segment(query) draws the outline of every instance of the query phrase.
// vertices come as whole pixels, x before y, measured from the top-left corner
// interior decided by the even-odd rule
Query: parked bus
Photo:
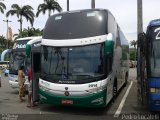
[[[129,65],[129,47],[128,42],[125,37],[117,23],[114,17],[108,10],[102,9],[90,9],[86,10],[71,11],[57,14],[50,17],[47,21],[44,30],[41,46],[41,69],[39,81],[40,98],[40,102],[55,105],[68,105],[73,106],[96,107],[105,107],[117,94],[123,85],[127,84]]]
[[[138,64],[137,71],[138,77],[137,75],[138,81],[138,89],[139,97],[142,103],[148,106],[149,110],[154,111],[160,111],[160,53],[159,49],[160,45],[160,19],[155,19],[157,20],[152,20],[149,24],[147,28],[146,34],[142,33],[139,35],[138,44]]]
[[[26,78],[27,80],[27,76],[28,66],[30,66],[30,58],[29,60],[26,56],[26,46],[27,42],[28,42],[33,39],[38,39],[41,37],[23,37],[25,38],[20,38],[16,40],[12,50],[11,53],[10,58],[9,73],[9,82],[12,88],[17,88],[19,87],[18,82],[18,70],[21,65],[24,65],[25,67],[25,72]]]

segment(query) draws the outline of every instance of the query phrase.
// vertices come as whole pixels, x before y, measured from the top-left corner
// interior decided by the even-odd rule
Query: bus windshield
[[[152,77],[159,77],[160,75],[160,50],[159,52],[160,44],[160,33],[159,35],[160,31],[160,26],[155,26],[157,27],[152,27],[150,30],[151,47],[150,50],[150,60],[151,74]]]
[[[10,73],[13,74],[18,74],[18,70],[21,65],[24,65],[25,59],[25,52],[14,52],[11,54],[10,61]]]
[[[41,53],[42,51],[41,62],[41,78],[51,82],[56,82],[60,83],[66,81],[71,81],[74,83],[78,83],[83,81],[85,82],[90,79],[91,81],[94,78],[105,75],[104,74],[104,44],[98,44],[94,45],[85,46],[75,47],[54,47],[42,46]]]

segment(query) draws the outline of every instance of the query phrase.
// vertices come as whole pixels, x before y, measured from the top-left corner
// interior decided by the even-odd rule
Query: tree
[[[0,12],[3,13],[4,13],[4,9],[6,9],[5,3],[4,5],[1,1],[0,3]]]
[[[15,34],[13,35],[14,39],[15,40],[21,37],[25,37],[38,36],[42,36],[43,30],[41,30],[38,28],[31,27],[33,28],[27,27],[29,28],[24,28],[22,31],[22,35],[20,36],[19,34]]]
[[[130,60],[134,61],[136,56],[134,55],[136,55],[135,52],[136,51],[132,51],[131,53],[130,51]]]
[[[130,40],[130,45],[133,46],[134,46],[135,51],[135,55],[133,56],[135,56],[134,60],[135,59],[136,62],[136,50],[137,41],[136,40],[132,40],[131,42]]]
[[[62,10],[61,6],[59,4],[56,0],[44,0],[44,3],[40,4],[37,9],[36,17],[38,17],[41,12],[42,12],[44,15],[47,10],[48,12],[48,16],[51,16],[51,12],[53,11],[53,14],[56,9],[58,12],[61,12]]]
[[[6,38],[2,35],[1,37],[0,35],[0,45],[3,51],[6,47],[7,49],[7,42]]]
[[[20,22],[20,36],[23,36],[21,35],[22,31],[22,24],[23,20],[22,17],[23,17],[28,21],[30,22],[31,26],[33,26],[34,18],[35,16],[33,12],[33,8],[29,5],[26,5],[21,7],[17,4],[14,4],[10,7],[13,8],[6,13],[7,18],[9,15],[13,15],[11,16],[16,15],[17,15],[18,19],[19,18],[18,22]]]
[[[29,28],[25,29],[27,28],[23,29],[23,31],[22,34],[23,32],[26,36],[30,37],[31,36],[42,36],[43,31],[38,28],[37,29],[32,27],[32,28],[27,27]]]
[[[0,47],[2,50],[3,51],[5,49],[7,49],[7,42],[8,44],[8,48],[12,48],[14,43],[12,43],[14,42],[8,39],[6,39],[3,35],[1,36],[0,37]]]
[[[136,48],[137,42],[136,40],[132,40],[131,42],[130,40],[130,44],[132,47],[133,45],[135,49]]]

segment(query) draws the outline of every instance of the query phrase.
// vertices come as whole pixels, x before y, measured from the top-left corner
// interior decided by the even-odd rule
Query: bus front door
[[[33,82],[32,86],[33,90],[33,94],[32,99],[33,97],[33,103],[40,101],[39,100],[39,82],[40,68],[40,53],[36,52],[32,52],[32,68]]]

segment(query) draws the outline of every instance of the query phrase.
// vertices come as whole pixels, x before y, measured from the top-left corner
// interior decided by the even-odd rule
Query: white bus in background
[[[129,65],[128,66],[129,58],[129,47],[128,42],[125,38],[113,15],[107,10],[103,9],[89,9],[87,10],[71,11],[54,15],[49,18],[46,23],[44,30],[41,46],[41,69],[39,81],[40,101],[43,103],[54,105],[59,105],[93,107],[104,107],[108,105],[112,98],[116,97],[117,93],[122,87],[123,85],[127,84]]]
[[[37,37],[28,37],[20,38],[16,40],[10,55],[9,73],[9,82],[11,87],[13,88],[17,88],[19,87],[18,84],[18,70],[21,65],[24,65],[25,69],[26,81],[27,79],[27,72],[30,66],[31,62],[30,63],[30,58],[27,58],[26,55],[26,45],[28,41],[29,43],[29,41],[34,39],[38,39],[42,38],[39,36],[35,36]]]

